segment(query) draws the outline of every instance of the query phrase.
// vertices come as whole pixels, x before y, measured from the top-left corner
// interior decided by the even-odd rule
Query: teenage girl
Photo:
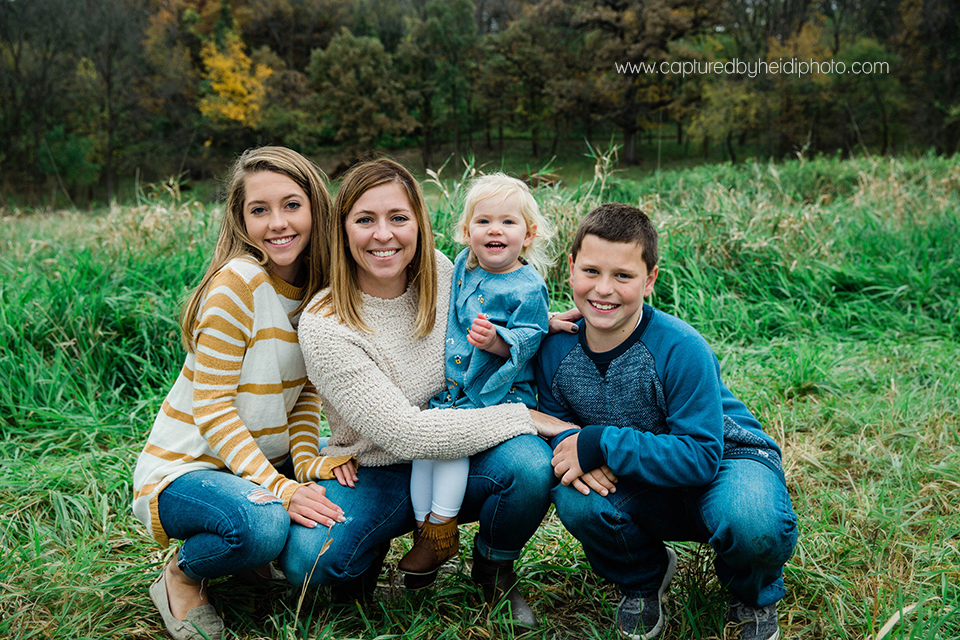
[[[211,264],[180,315],[182,338],[187,354],[183,368],[165,400],[134,471],[134,512],[163,547],[174,537],[181,545],[149,590],[172,638],[222,638],[224,625],[209,601],[206,580],[252,570],[270,576],[270,564],[282,551],[291,521],[309,527],[342,521],[342,512],[312,480],[333,477],[332,470],[350,459],[318,456],[319,398],[307,376],[297,337],[297,323],[306,301],[325,284],[326,259],[320,231],[332,203],[315,166],[298,153],[278,146],[245,151],[231,168],[225,214]]]
[[[548,329],[548,297],[546,283],[536,268],[547,267],[545,240],[553,235],[525,183],[500,173],[476,178],[466,195],[463,213],[458,223],[459,241],[467,245],[455,261],[446,333],[445,356],[446,389],[431,400],[430,408],[478,408],[516,401],[536,410],[537,404],[531,361]],[[457,519],[467,483],[470,465],[469,457],[452,460],[414,460],[411,478],[411,499],[417,524],[414,547],[402,558],[397,568],[407,573],[407,588],[422,588],[431,583],[439,566],[457,552],[459,540]]]

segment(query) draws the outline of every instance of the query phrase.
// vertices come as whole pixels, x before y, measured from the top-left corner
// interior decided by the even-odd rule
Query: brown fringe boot
[[[398,569],[405,573],[418,576],[434,574],[442,564],[455,555],[459,549],[459,534],[456,517],[442,523],[434,523],[427,520],[418,534],[414,535],[415,542],[413,548],[398,562]]]

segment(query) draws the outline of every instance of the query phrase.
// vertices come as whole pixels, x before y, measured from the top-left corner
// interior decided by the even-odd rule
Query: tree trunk
[[[424,100],[422,114],[423,140],[421,150],[424,169],[432,168],[433,139],[432,114],[432,94],[424,96]]]
[[[485,148],[489,150],[492,149],[491,124],[491,119],[490,110],[488,106],[485,113],[484,123],[485,131]]]
[[[452,99],[454,130],[454,144],[455,160],[458,166],[459,166],[461,156],[460,137],[458,103],[458,93],[456,83],[456,81],[453,82],[451,95]]]
[[[631,124],[623,127],[624,143],[624,159],[625,163],[634,165],[638,164],[637,145],[637,138],[638,132],[635,122]]]
[[[561,134],[561,119],[558,115],[554,120],[554,137],[551,146],[550,155],[556,155],[559,139]]]
[[[726,147],[729,159],[731,163],[736,163],[737,160],[733,144],[733,133],[732,129],[728,131],[726,138]]]

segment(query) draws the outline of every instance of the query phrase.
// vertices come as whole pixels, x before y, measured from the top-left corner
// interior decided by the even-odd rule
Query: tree
[[[472,90],[465,70],[475,49],[476,39],[473,3],[469,0],[429,0],[420,15],[413,21],[407,36],[401,44],[398,54],[406,85],[410,88],[409,102],[416,116],[417,129],[421,139],[421,151],[425,167],[432,166],[437,131],[446,120],[452,124],[455,153],[460,154],[461,103],[465,94]]]
[[[65,3],[54,0],[0,1],[0,89],[4,98],[0,102],[0,138],[2,145],[0,164],[18,174],[25,174],[37,181],[44,173],[40,168],[41,154],[49,155],[51,150],[43,148],[46,134],[68,112],[70,100],[63,95],[71,88],[62,79],[73,77],[76,68],[77,8],[76,3]]]
[[[122,123],[137,104],[139,96],[138,86],[144,67],[142,41],[146,24],[147,0],[88,0],[82,16],[82,56],[91,62],[94,72],[92,83],[102,118],[102,127],[98,127],[103,138],[104,184],[108,201],[113,199],[117,177],[116,170],[117,135]]]
[[[316,88],[320,111],[334,131],[335,139],[357,155],[364,155],[384,136],[408,133],[414,128],[414,120],[407,114],[403,98],[403,90],[396,78],[391,59],[377,38],[357,37],[344,28],[331,41],[327,49],[313,51],[307,73]]]
[[[242,30],[245,41],[254,49],[267,46],[281,58],[288,69],[303,71],[309,62],[312,51],[326,47],[342,26],[348,25],[349,15],[349,5],[341,0],[249,0],[241,11],[233,11],[241,16]]]
[[[224,33],[219,44],[213,38],[204,43],[201,55],[206,72],[204,77],[207,86],[197,106],[202,114],[214,122],[230,125],[238,124],[253,129],[259,122],[266,91],[266,82],[273,70],[264,65],[254,65],[246,54],[240,36],[231,30]]]
[[[446,90],[453,129],[453,137],[455,153],[459,159],[461,152],[460,142],[461,124],[461,101],[471,88],[466,75],[466,67],[473,54],[476,43],[476,26],[474,18],[474,6],[471,0],[430,0],[424,10],[427,51],[437,57],[437,70],[440,75],[439,85]]]
[[[422,161],[425,169],[433,167],[433,155],[435,148],[438,113],[442,107],[439,91],[440,77],[438,62],[428,46],[426,25],[421,19],[417,19],[400,45],[397,55],[398,66],[401,71],[403,84],[409,88],[407,102],[410,107],[415,123],[414,131],[420,139],[419,143]]]
[[[574,3],[573,25],[588,32],[587,36],[593,55],[595,73],[602,74],[613,106],[608,116],[624,135],[624,160],[629,163],[637,163],[637,141],[641,118],[649,119],[653,112],[670,104],[670,82],[659,73],[648,73],[637,67],[616,68],[625,63],[658,63],[668,59],[670,43],[681,38],[690,37],[715,24],[718,10],[717,0],[594,0],[588,3]]]

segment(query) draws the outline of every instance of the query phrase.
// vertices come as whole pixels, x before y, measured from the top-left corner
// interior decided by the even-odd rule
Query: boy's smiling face
[[[587,343],[593,351],[609,351],[623,342],[633,331],[639,321],[644,297],[651,295],[658,273],[658,266],[649,271],[642,257],[642,246],[633,242],[609,242],[589,233],[584,237],[576,259],[569,257],[570,277],[575,305],[584,317]]]

